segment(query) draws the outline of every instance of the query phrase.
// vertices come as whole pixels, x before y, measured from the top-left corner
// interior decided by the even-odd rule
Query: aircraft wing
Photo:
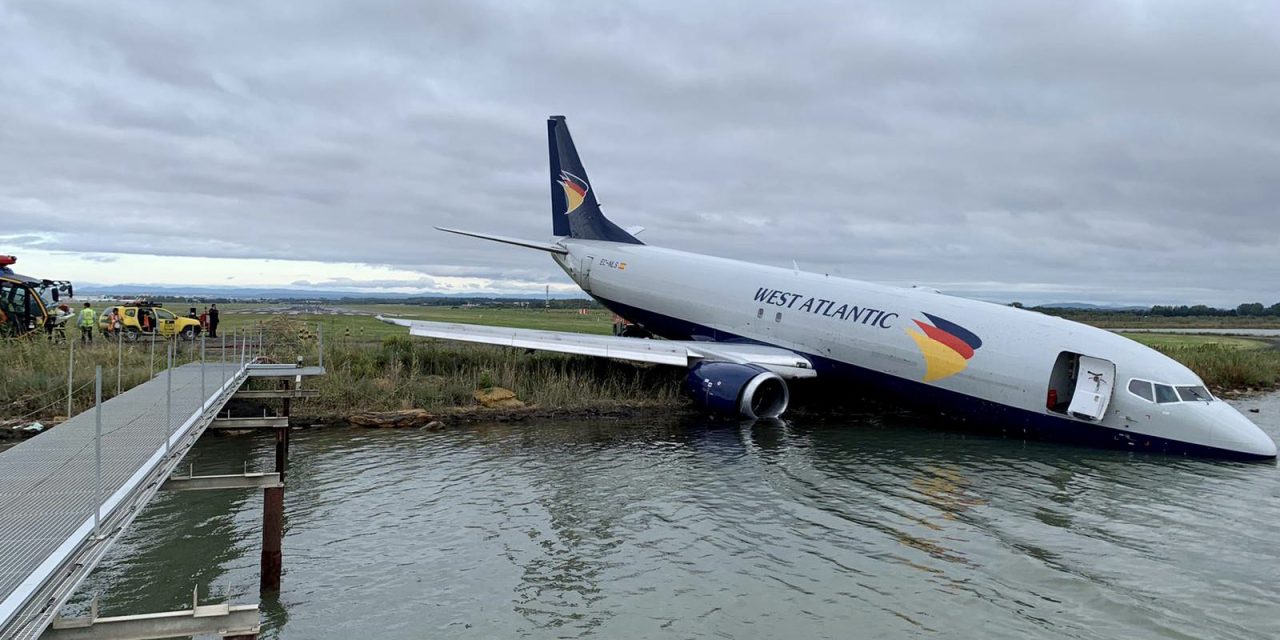
[[[766,368],[784,378],[806,378],[817,376],[808,359],[789,350],[766,345],[700,341],[675,341],[500,327],[480,325],[413,320],[376,316],[379,320],[409,328],[411,335],[415,336],[604,357],[613,359],[688,367],[704,360],[753,364]]]

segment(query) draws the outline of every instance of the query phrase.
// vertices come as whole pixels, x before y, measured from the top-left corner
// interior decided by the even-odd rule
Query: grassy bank
[[[495,385],[513,390],[521,401],[535,407],[560,410],[607,409],[626,407],[676,407],[682,402],[678,388],[684,372],[674,368],[631,364],[594,358],[409,338],[403,328],[377,323],[372,328],[388,327],[397,331],[376,339],[342,336],[324,338],[327,375],[309,380],[306,386],[320,390],[320,396],[296,403],[294,415],[324,417],[341,416],[356,411],[378,411],[417,408],[433,411],[475,406],[474,391]],[[65,415],[69,349],[74,349],[72,415],[92,406],[95,366],[103,367],[103,399],[112,398],[118,386],[123,392],[149,379],[153,370],[163,370],[166,344],[115,344],[100,339],[91,345],[51,344],[41,340],[2,341],[0,349],[0,421],[53,421]],[[238,324],[236,328],[264,336],[266,353],[278,362],[293,362],[298,355],[315,364],[318,341],[314,323],[276,317]],[[178,343],[178,364],[200,359],[198,343]],[[207,358],[218,359],[218,351],[209,349]]]
[[[1162,345],[1154,348],[1184,364],[1198,375],[1216,392],[1231,391],[1266,390],[1273,389],[1280,385],[1280,349],[1270,348],[1242,348],[1229,345],[1208,343],[1199,345]]]
[[[1194,371],[1215,391],[1273,389],[1280,383],[1280,350],[1273,339],[1213,335],[1138,333],[1122,335],[1151,347],[1182,363]]]
[[[570,410],[592,408],[608,409],[623,406],[674,406],[680,402],[678,384],[684,372],[668,367],[637,365],[587,357],[415,339],[402,335],[386,337],[377,343],[336,344],[326,349],[326,374],[309,385],[320,390],[319,398],[307,400],[297,411],[311,415],[343,414],[355,410],[377,411],[416,408],[432,411],[475,405],[473,393],[480,388],[496,386],[511,389],[520,400],[539,407]]]

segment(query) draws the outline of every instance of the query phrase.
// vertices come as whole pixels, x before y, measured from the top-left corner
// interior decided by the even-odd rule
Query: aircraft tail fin
[[[602,212],[577,152],[563,116],[551,116],[548,120],[548,135],[553,222],[553,235],[585,239],[610,241],[634,244],[643,244],[632,235],[607,219]]]

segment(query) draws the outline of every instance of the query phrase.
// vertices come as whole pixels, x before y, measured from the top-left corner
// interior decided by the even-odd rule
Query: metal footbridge
[[[204,632],[220,633],[225,637],[253,637],[258,623],[257,605],[193,605],[189,611],[100,620],[95,609],[88,619],[54,621],[61,607],[159,489],[265,488],[268,493],[264,519],[282,520],[282,513],[269,513],[274,503],[282,512],[289,398],[302,397],[301,377],[323,374],[323,367],[265,364],[245,353],[237,362],[195,362],[167,369],[145,383],[73,417],[63,423],[0,454],[4,484],[0,486],[0,638],[17,640],[39,638],[142,638],[161,630],[177,635]],[[274,428],[278,449],[276,473],[238,476],[171,477],[183,458],[207,428]],[[280,378],[279,390],[245,392],[250,398],[280,397],[284,405],[283,417],[249,419],[220,417],[219,412],[249,378]],[[275,583],[279,587],[279,538],[274,541]],[[266,535],[264,528],[264,586],[268,585]]]

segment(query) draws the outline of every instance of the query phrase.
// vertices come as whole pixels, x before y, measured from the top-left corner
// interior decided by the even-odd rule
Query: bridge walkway
[[[219,411],[259,365],[205,361],[178,366],[100,405],[100,440],[97,410],[93,408],[0,454],[0,623],[0,638],[37,638],[47,627],[57,611],[172,472]]]

